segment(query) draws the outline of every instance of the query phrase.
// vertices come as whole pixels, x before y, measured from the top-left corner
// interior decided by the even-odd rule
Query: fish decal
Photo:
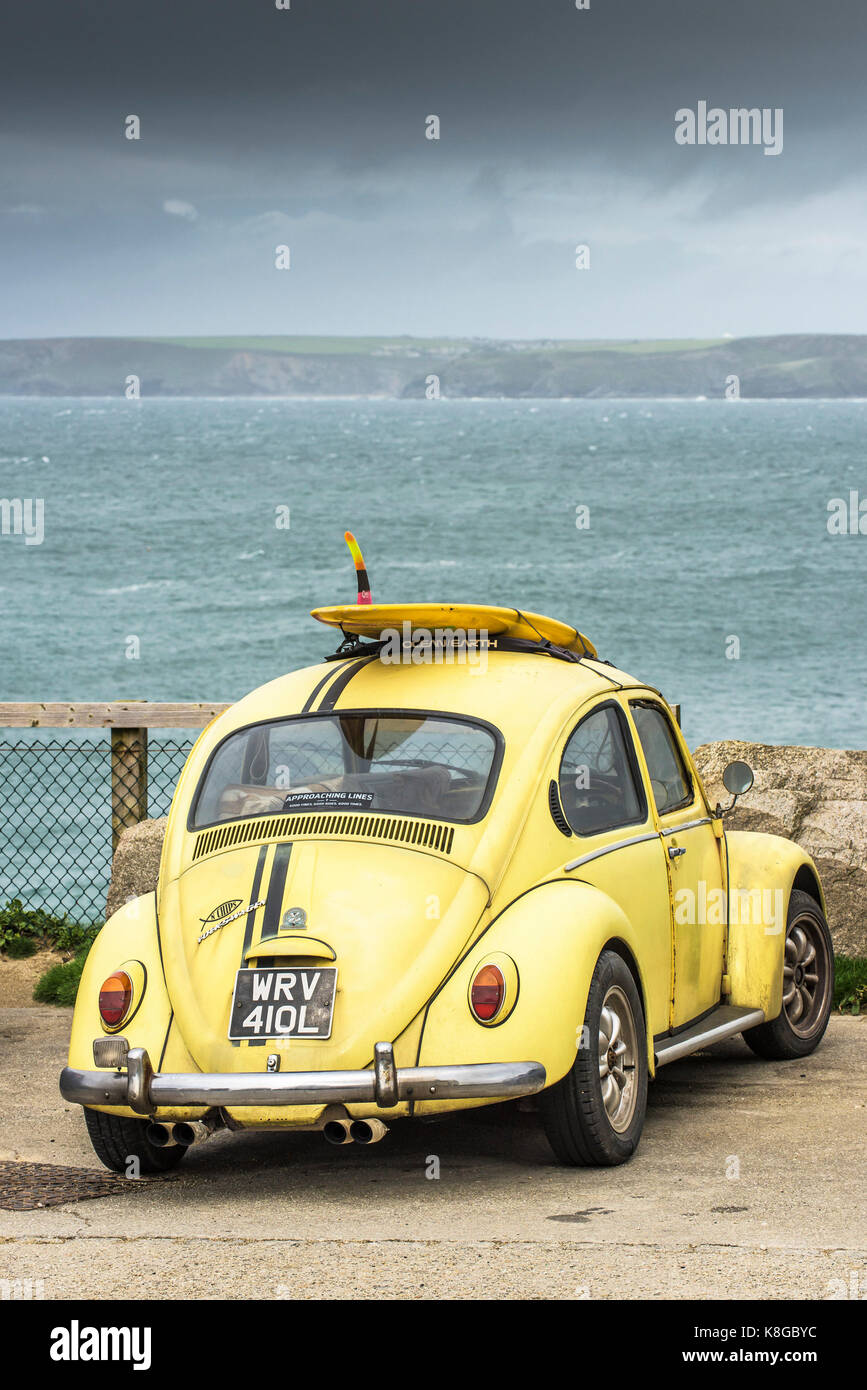
[[[200,919],[203,929],[197,939],[198,944],[230,922],[244,916],[248,913],[264,906],[264,900],[252,902],[241,908],[241,899],[225,901],[213,910],[206,918]]]
[[[241,905],[241,899],[228,900],[215,907],[207,917],[200,919],[203,926],[206,926],[213,922],[229,916],[237,908]]]

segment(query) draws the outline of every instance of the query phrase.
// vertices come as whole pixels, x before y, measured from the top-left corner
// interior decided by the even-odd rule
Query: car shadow
[[[293,1171],[305,1175],[366,1173],[372,1181],[399,1171],[403,1174],[417,1173],[421,1179],[438,1176],[437,1167],[447,1163],[450,1175],[460,1171],[479,1172],[495,1166],[539,1169],[540,1165],[556,1165],[537,1113],[518,1108],[518,1102],[507,1102],[471,1112],[451,1114],[437,1119],[402,1119],[390,1125],[384,1139],[375,1144],[331,1145],[320,1132],[293,1132],[286,1130],[221,1131],[205,1142],[191,1146],[178,1173],[187,1180],[213,1180],[237,1175],[247,1169],[261,1174],[278,1173],[283,1184]]]

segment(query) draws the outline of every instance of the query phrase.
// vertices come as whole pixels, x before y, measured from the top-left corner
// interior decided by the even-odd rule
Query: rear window
[[[211,758],[196,796],[191,829],[259,815],[320,811],[400,812],[459,822],[477,821],[489,802],[499,764],[501,741],[490,726],[433,715],[370,712],[277,720],[236,731],[221,744]]]

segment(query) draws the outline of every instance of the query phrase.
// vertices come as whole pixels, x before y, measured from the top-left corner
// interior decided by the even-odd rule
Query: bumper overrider
[[[277,1069],[254,1073],[197,1073],[179,1074],[154,1072],[148,1052],[142,1048],[124,1048],[125,1039],[114,1037],[112,1061],[119,1069],[86,1071],[67,1066],[60,1075],[60,1091],[65,1100],[87,1106],[123,1105],[144,1116],[153,1114],[158,1107],[256,1107],[325,1105],[333,1103],[375,1103],[385,1110],[407,1101],[509,1098],[531,1095],[543,1089],[547,1075],[543,1065],[533,1061],[396,1068],[392,1043],[376,1043],[372,1069],[280,1073]],[[95,1060],[103,1060],[98,1050],[101,1039],[94,1044]]]

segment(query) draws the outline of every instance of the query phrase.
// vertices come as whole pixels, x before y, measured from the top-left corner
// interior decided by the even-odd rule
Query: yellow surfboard
[[[325,624],[368,639],[379,639],[386,630],[402,630],[403,623],[408,622],[412,630],[423,628],[428,631],[451,629],[483,631],[493,638],[500,636],[532,642],[547,642],[584,656],[595,658],[598,653],[590,640],[572,626],[544,616],[511,608],[483,605],[423,603],[417,604],[366,604],[321,607],[313,610],[311,616]]]

